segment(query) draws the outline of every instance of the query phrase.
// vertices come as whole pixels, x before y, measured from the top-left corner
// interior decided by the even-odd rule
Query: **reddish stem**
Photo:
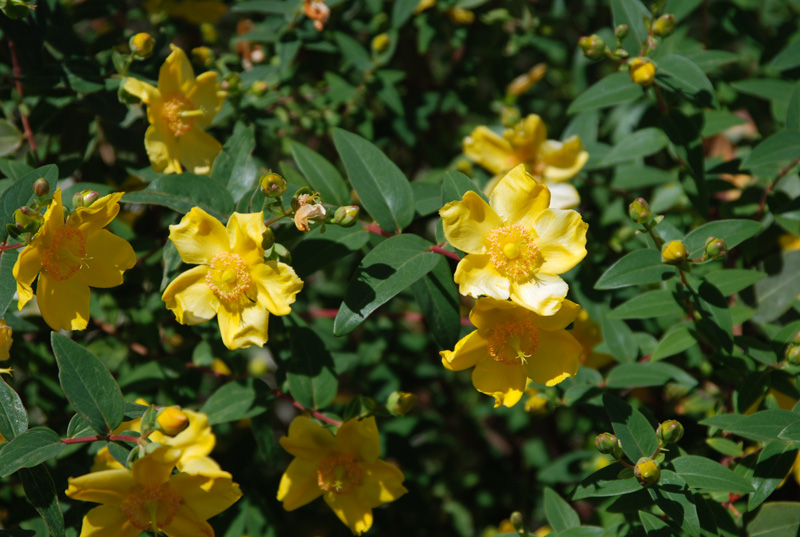
[[[379,235],[386,237],[390,237],[394,235],[394,234],[386,231],[382,229],[374,222],[366,226],[366,230],[371,233]]]
[[[459,256],[454,252],[447,250],[442,247],[445,243],[441,245],[435,245],[431,247],[429,251],[449,257],[457,261],[461,260]],[[365,227],[366,231],[375,234],[386,237],[390,237],[395,235],[394,233],[388,232],[379,227],[374,221]]]
[[[16,249],[26,246],[23,244],[16,244],[12,245],[4,245],[0,246],[0,252],[2,252]]]
[[[459,256],[454,252],[445,249],[438,245],[435,245],[431,247],[430,251],[436,253],[446,256],[457,261],[461,260]]]
[[[84,443],[96,441],[120,441],[136,443],[141,439],[141,437],[137,437],[122,435],[112,435],[114,434],[106,436],[100,435],[96,435],[74,438],[65,438],[60,441],[64,444],[71,444]]]
[[[15,82],[16,89],[19,95],[21,104],[24,97],[23,88],[21,80],[22,74],[18,59],[16,47],[13,39],[9,39],[8,43],[12,62],[12,71]],[[32,152],[35,163],[39,165],[36,143],[33,134],[27,115],[23,111],[21,105],[19,108],[21,120],[23,126],[24,132]]]
[[[767,199],[769,195],[772,191],[779,180],[790,172],[800,161],[800,157],[796,157],[787,167],[780,171],[773,181],[766,187],[759,203],[758,211],[755,219],[760,220],[763,215]]]
[[[305,407],[289,395],[277,389],[273,390],[273,392],[276,396],[288,401],[296,408],[302,411],[309,411],[315,418],[334,426],[339,427],[344,423],[340,421],[326,416],[319,412],[320,411],[306,409]]]

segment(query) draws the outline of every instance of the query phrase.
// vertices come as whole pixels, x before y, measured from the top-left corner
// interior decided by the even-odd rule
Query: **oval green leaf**
[[[290,146],[294,160],[305,177],[312,189],[320,192],[323,202],[338,205],[348,205],[351,201],[349,189],[344,179],[334,165],[315,151],[297,142],[291,142]]]

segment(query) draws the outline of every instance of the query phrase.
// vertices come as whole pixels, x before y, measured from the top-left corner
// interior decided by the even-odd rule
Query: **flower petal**
[[[268,328],[269,312],[255,302],[243,307],[239,305],[221,302],[217,314],[221,337],[225,346],[231,350],[255,346],[262,347],[268,338]]]
[[[576,175],[583,167],[589,159],[589,154],[584,150],[580,139],[577,135],[573,135],[563,142],[548,140],[541,145],[538,158],[544,165],[543,177],[546,182],[557,182],[564,181]]]
[[[170,45],[172,51],[160,68],[158,84],[158,89],[164,98],[168,99],[177,94],[186,95],[195,83],[195,76],[191,65],[184,51],[180,48],[174,45]]]
[[[151,485],[160,485],[169,481],[173,470],[181,454],[180,450],[166,446],[161,446],[149,454],[137,460],[133,463],[132,470],[133,477],[137,484],[146,486]]]
[[[490,204],[506,225],[520,224],[527,229],[531,228],[535,219],[540,212],[548,208],[550,204],[550,193],[546,186],[537,183],[533,176],[527,173],[524,166],[520,165],[511,170],[495,187],[490,197]]]
[[[512,407],[521,399],[527,384],[526,369],[524,365],[508,365],[489,358],[478,363],[472,373],[472,381],[475,388],[479,391],[495,398],[494,408],[502,406]]]
[[[551,195],[550,207],[554,209],[574,209],[580,205],[581,200],[579,192],[577,190],[572,184],[564,182],[558,183],[546,183]]]
[[[72,228],[78,229],[85,234],[92,230],[101,229],[107,226],[117,215],[120,209],[119,202],[124,193],[116,192],[98,199],[88,207],[81,207],[76,209],[70,216],[67,223]]]
[[[170,16],[184,18],[189,22],[197,25],[205,23],[212,24],[216,24],[219,20],[227,11],[227,6],[218,0],[199,0],[192,2],[172,2],[167,9]]]
[[[179,473],[172,476],[169,480],[169,487],[179,493],[184,504],[188,506],[201,520],[206,520],[225,510],[236,502],[242,495],[238,484],[234,483],[229,475],[225,477],[214,477],[202,475],[191,475],[183,473]]]
[[[321,496],[325,492],[318,486],[317,469],[318,464],[295,458],[288,466],[281,479],[278,492],[277,499],[283,503],[283,508],[287,511],[292,511],[309,503]]]
[[[210,173],[213,162],[222,150],[222,145],[214,138],[196,125],[177,139],[178,160],[189,170],[198,175],[206,175]]]
[[[198,207],[193,207],[181,220],[179,224],[170,226],[170,239],[176,247],[183,261],[189,264],[210,264],[212,258],[219,252],[229,250],[229,242],[225,227],[221,222]]]
[[[226,230],[231,251],[239,255],[245,259],[249,265],[253,265],[257,263],[263,263],[264,251],[262,246],[263,238],[263,234],[266,230],[264,223],[264,219],[263,212],[244,214],[234,212],[230,217],[226,226]]]
[[[538,273],[525,283],[511,283],[511,300],[518,304],[531,310],[539,315],[544,316],[554,315],[559,309],[568,291],[568,285],[559,276],[548,274]]]
[[[454,281],[459,284],[459,292],[463,295],[475,297],[486,295],[501,300],[509,298],[511,282],[500,274],[491,262],[488,255],[469,254],[458,263],[454,277]]]
[[[204,457],[210,454],[214,447],[217,439],[208,423],[208,417],[206,414],[188,409],[182,409],[190,421],[188,427],[175,436],[170,437],[156,431],[151,434],[150,439],[154,441],[180,449],[182,452],[181,459],[178,464],[180,469],[180,463],[187,459]]]
[[[586,235],[588,226],[576,211],[570,210],[546,209],[540,213],[534,224],[534,229],[537,234],[536,243],[544,261],[539,271],[550,274],[562,274],[576,266],[587,255],[586,244]]]
[[[105,537],[112,535],[116,537],[137,537],[142,533],[140,529],[133,526],[130,522],[126,514],[116,507],[104,505],[101,505],[88,512],[83,519],[80,537]]]
[[[529,161],[538,160],[538,154],[547,137],[547,128],[541,117],[536,114],[529,114],[512,128],[504,130],[504,137],[511,145],[518,155],[522,157],[521,161]]]
[[[167,174],[178,173],[182,173],[182,168],[178,156],[177,140],[175,138],[159,120],[149,126],[145,133],[145,148],[152,166],[155,171]]]
[[[275,315],[288,315],[291,311],[291,304],[295,302],[296,296],[303,288],[303,282],[296,274],[291,266],[277,261],[269,261],[264,263],[260,263],[251,269],[251,274],[257,286],[258,292],[258,305]]]
[[[325,457],[335,444],[335,438],[329,431],[306,416],[297,416],[291,423],[289,427],[288,436],[281,437],[279,442],[286,451],[298,458],[317,464]]]
[[[196,79],[196,83],[190,90],[187,97],[194,105],[196,109],[202,109],[204,114],[195,118],[195,124],[204,129],[210,126],[214,118],[221,108],[224,101],[224,95],[220,95],[220,87],[217,79],[218,73],[211,71],[200,74]]]
[[[17,283],[18,301],[18,309],[22,309],[29,300],[33,299],[33,293],[32,284],[42,268],[42,250],[40,246],[36,244],[30,244],[21,251],[13,268],[12,273]]]
[[[395,466],[382,460],[377,460],[370,463],[363,463],[364,474],[362,483],[358,488],[358,493],[364,503],[371,508],[375,508],[398,499],[409,491],[402,485],[404,478],[402,471]]]
[[[130,491],[136,484],[130,471],[123,468],[91,472],[82,476],[69,478],[66,493],[68,497],[78,500],[114,505],[120,505],[127,497]]]
[[[470,320],[482,333],[499,325],[510,322],[517,322],[521,320],[530,320],[540,329],[551,331],[563,329],[575,320],[580,312],[580,305],[565,299],[556,313],[549,316],[541,316],[532,311],[513,302],[496,300],[488,297],[478,299],[470,314]]]
[[[335,449],[340,452],[347,453],[358,456],[366,462],[373,462],[378,459],[381,453],[380,441],[377,426],[374,416],[361,420],[351,419],[343,423],[337,432],[335,439]]]
[[[352,493],[348,494],[337,494],[333,492],[327,492],[324,496],[325,501],[343,523],[348,526],[354,535],[360,535],[364,532],[368,531],[372,525],[373,521],[372,509],[357,495]]]
[[[505,173],[519,163],[510,143],[502,137],[485,126],[478,126],[463,142],[463,149],[466,156],[473,161],[493,174]]]
[[[179,471],[186,474],[195,475],[202,475],[208,477],[231,478],[231,474],[222,470],[220,466],[214,460],[207,456],[198,456],[186,457],[187,450],[182,450],[182,455],[176,465]]]
[[[124,271],[134,267],[136,263],[136,255],[130,244],[125,240],[104,229],[99,229],[87,234],[86,243],[87,263],[74,275],[88,286],[99,288],[111,288],[122,284]]]
[[[537,383],[549,386],[554,386],[567,378],[572,377],[577,373],[579,363],[583,348],[579,342],[568,332],[564,330],[559,330],[552,332],[540,331],[538,347],[533,355],[527,362],[527,375]]]
[[[42,272],[39,278],[36,296],[38,301],[39,308],[46,323],[54,330],[82,330],[86,328],[90,314],[90,288],[79,279],[74,277],[58,281],[49,276],[46,272]]]
[[[475,330],[457,342],[453,351],[446,350],[440,352],[443,366],[447,369],[453,371],[459,371],[473,367],[480,361],[488,357],[488,342]]]
[[[159,529],[169,537],[214,537],[215,535],[213,528],[187,505],[181,505],[170,523],[166,526]]]
[[[178,322],[185,325],[196,325],[206,322],[214,317],[220,307],[220,302],[217,296],[209,288],[205,278],[209,267],[202,265],[191,269],[181,274],[167,286],[162,296],[162,300],[166,303],[166,307],[174,313]]]
[[[123,89],[128,93],[137,97],[145,104],[150,105],[161,99],[161,95],[158,89],[150,84],[132,77],[127,77],[124,81]]]
[[[476,193],[472,191],[467,191],[461,200],[448,203],[439,211],[442,220],[445,237],[450,244],[463,251],[473,254],[483,254],[487,253],[486,239],[494,229],[503,226],[503,222],[491,207]]]

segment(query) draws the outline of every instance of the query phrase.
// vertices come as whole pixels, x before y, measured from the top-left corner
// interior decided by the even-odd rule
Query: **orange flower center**
[[[167,126],[175,137],[179,137],[187,133],[194,125],[195,117],[203,115],[203,110],[196,110],[193,103],[188,98],[181,94],[176,94],[171,98],[163,102],[161,109],[162,116]]]
[[[532,321],[518,321],[503,323],[493,328],[488,343],[489,355],[496,361],[506,365],[515,365],[524,364],[536,352],[539,342],[538,329]]]
[[[48,246],[42,253],[42,266],[49,276],[58,282],[71,278],[85,263],[86,255],[86,238],[80,230],[65,226],[56,231]]]
[[[218,298],[226,302],[234,301],[251,289],[253,282],[246,262],[240,255],[225,252],[219,252],[212,258],[209,271],[206,275],[206,283]]]
[[[526,229],[520,223],[507,226],[494,229],[488,237],[489,247],[488,251],[491,261],[500,273],[511,280],[518,281],[525,280],[530,275],[536,272],[544,262],[537,246]]]
[[[323,490],[327,492],[333,492],[337,494],[347,494],[362,481],[363,469],[353,456],[349,454],[335,454],[327,457],[320,463],[317,469],[317,478],[318,486]]]
[[[182,501],[180,495],[166,484],[141,487],[136,489],[121,503],[121,509],[134,527],[143,531],[159,531],[171,523],[179,508]]]

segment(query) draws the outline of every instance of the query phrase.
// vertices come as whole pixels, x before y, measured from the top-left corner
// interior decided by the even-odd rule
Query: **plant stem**
[[[273,392],[276,396],[289,402],[296,408],[302,411],[306,411],[311,413],[311,415],[320,420],[334,426],[339,427],[344,423],[324,415],[320,411],[306,409],[304,406],[289,395],[275,388]]]
[[[23,88],[21,80],[22,73],[19,63],[16,46],[13,40],[10,37],[8,42],[12,63],[12,71],[16,89],[20,99],[20,105],[19,110],[24,132],[32,152],[33,158],[37,166],[40,164],[37,153],[37,148],[33,133],[27,116],[23,111],[22,105],[24,97]]]
[[[765,209],[767,198],[772,191],[779,180],[790,172],[800,161],[800,157],[797,157],[786,167],[780,171],[776,177],[767,185],[760,200],[758,210],[756,214],[756,220],[760,220],[763,215]]]
[[[96,435],[74,438],[65,438],[60,441],[64,444],[71,444],[84,443],[98,441],[119,441],[136,443],[143,438],[123,435],[111,435]]]

